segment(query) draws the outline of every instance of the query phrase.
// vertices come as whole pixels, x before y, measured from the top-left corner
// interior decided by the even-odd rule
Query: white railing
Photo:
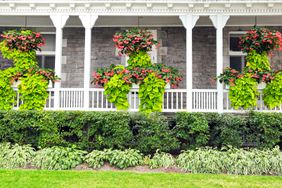
[[[48,110],[49,109],[53,109],[54,107],[54,89],[48,89],[48,99],[47,97],[46,103],[44,109]],[[14,109],[19,109],[20,105],[24,103],[23,102],[20,98],[20,95],[17,88],[12,88],[14,89],[16,93],[16,97],[14,107]]]
[[[248,109],[251,110],[265,112],[282,112],[282,105],[279,106],[281,107],[276,107],[272,109],[268,109],[266,105],[264,104],[263,99],[263,94],[262,90],[259,90],[259,95],[257,101],[257,106],[251,109]],[[224,99],[223,105],[224,103],[224,112],[241,113],[245,113],[243,112],[249,111],[245,109],[234,109],[231,105],[231,103],[229,99],[229,90],[224,90],[224,94],[223,101]]]
[[[60,88],[59,91],[59,108],[56,108],[56,110],[82,110],[105,111],[116,111],[114,104],[110,103],[106,97],[103,88],[93,88],[89,89],[89,105],[85,109],[84,96],[84,88]],[[213,89],[192,89],[192,112],[218,112],[218,95],[217,90]],[[165,93],[163,97],[163,112],[176,112],[187,111],[187,89],[166,89]],[[128,110],[129,111],[135,112],[139,110],[140,100],[138,96],[138,89],[132,89],[128,95],[128,101],[130,106]],[[241,109],[235,110],[231,105],[228,95],[229,90],[224,90],[223,97],[223,112],[238,113],[246,112],[248,110]],[[269,109],[264,105],[262,92],[260,89],[260,94],[257,102],[257,106],[251,110],[266,112],[282,112],[282,105],[273,109]],[[48,89],[49,98],[46,101],[45,110],[55,110],[54,99],[55,89]],[[15,89],[16,93],[16,102],[14,108],[18,109],[23,102],[20,100],[20,96],[17,89]]]
[[[163,112],[168,112],[185,111],[186,109],[186,90],[184,89],[173,89],[171,90],[166,90],[163,99]],[[104,89],[100,88],[94,88],[90,89],[90,110],[104,111],[115,110],[116,110],[115,106],[107,100],[107,99],[104,93]],[[128,96],[128,100],[130,107],[129,106],[129,111],[138,111],[140,103],[140,100],[138,96],[138,89],[133,89],[129,92]]]
[[[60,95],[59,93],[60,99],[60,106],[59,104],[60,109],[69,110],[80,110],[84,108],[84,89],[82,88],[61,88],[60,91]]]
[[[207,89],[194,89],[192,93],[192,100],[193,102],[192,107],[193,111],[206,112],[212,112],[217,111],[217,90]]]

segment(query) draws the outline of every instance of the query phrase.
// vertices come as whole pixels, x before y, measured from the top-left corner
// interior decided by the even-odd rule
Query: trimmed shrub
[[[205,116],[208,122],[209,127],[209,131],[210,137],[208,145],[214,147],[220,147],[229,145],[230,146],[235,147],[239,147],[243,146],[244,142],[244,138],[246,130],[246,121],[244,117],[240,116],[236,116],[228,114],[209,113],[205,115]]]
[[[154,153],[158,150],[166,152],[178,150],[179,146],[177,139],[173,136],[172,132],[169,127],[168,121],[167,121],[166,117],[159,114],[158,113],[152,114],[148,117],[145,115],[140,113],[131,114],[131,119],[130,123],[129,123],[133,133],[132,147],[146,154],[150,154]]]
[[[176,116],[176,126],[175,126],[173,131],[174,135],[178,140],[180,144],[180,149],[184,150],[198,147],[203,146],[207,144],[209,138],[209,134],[208,129],[209,131],[208,123],[204,115],[205,114],[197,113],[187,113],[183,112],[185,113],[177,113]]]
[[[251,112],[248,119],[247,126],[247,133],[246,131],[247,138],[249,143],[253,143],[253,146],[260,148],[272,148],[280,142],[281,144],[282,134],[282,114],[278,113],[265,113]]]

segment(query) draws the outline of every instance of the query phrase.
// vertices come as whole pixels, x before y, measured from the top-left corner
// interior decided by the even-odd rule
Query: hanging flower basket
[[[248,53],[253,50],[260,54],[264,52],[269,52],[276,49],[282,50],[281,48],[282,42],[282,36],[280,32],[279,31],[271,30],[268,29],[255,26],[250,30],[242,37],[239,43],[239,45],[241,48],[243,52]]]
[[[140,52],[140,51],[147,52],[152,50],[153,45],[155,45],[159,43],[154,39],[153,35],[150,31],[143,29],[133,28],[131,29],[120,32],[115,33],[114,37],[113,35],[113,40],[117,49],[119,49],[119,54],[120,56],[123,54],[130,56],[129,55]]]
[[[9,48],[10,50],[14,50],[14,49],[18,50],[22,52],[26,52],[34,50],[38,50],[40,51],[42,46],[45,45],[45,40],[40,33],[31,31],[32,30],[10,30],[5,32],[0,36],[5,39],[4,40],[5,46]]]

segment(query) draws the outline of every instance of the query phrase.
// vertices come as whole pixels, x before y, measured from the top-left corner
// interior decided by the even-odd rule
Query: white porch
[[[176,112],[180,111],[199,112],[245,112],[242,110],[235,110],[231,108],[228,98],[228,90],[224,90],[222,85],[217,82],[216,89],[193,89],[193,36],[192,31],[195,26],[213,26],[216,30],[216,75],[222,73],[224,65],[223,42],[223,30],[225,26],[250,26],[254,25],[254,17],[257,16],[260,23],[257,25],[274,26],[282,26],[280,22],[282,15],[282,3],[274,1],[231,1],[233,0],[189,1],[179,0],[146,2],[129,0],[117,1],[93,1],[81,2],[77,1],[59,2],[52,1],[41,3],[23,1],[20,3],[10,0],[6,1],[0,1],[0,16],[11,19],[11,22],[4,19],[0,22],[0,26],[25,26],[20,24],[25,19],[25,15],[29,17],[29,27],[55,27],[56,34],[55,69],[57,75],[61,77],[62,67],[63,29],[68,21],[72,27],[84,27],[85,33],[84,58],[84,75],[83,88],[62,88],[60,83],[56,83],[54,88],[48,90],[49,94],[49,98],[46,103],[45,110],[92,110],[103,111],[116,110],[113,104],[109,103],[104,95],[104,90],[99,88],[92,88],[90,84],[91,76],[91,40],[93,27],[107,27],[119,25],[123,27],[138,26],[184,26],[186,30],[186,89],[172,89],[166,90],[164,97],[163,112]],[[139,100],[138,97],[138,91],[133,89],[128,95],[128,98],[130,106],[129,111],[138,111]],[[264,111],[271,111],[282,112],[282,107],[274,109],[267,109],[262,102],[262,93],[258,99],[258,106],[253,110]],[[143,23],[136,23],[136,16],[146,16]],[[117,15],[126,17],[125,21],[119,23],[120,19],[113,20]],[[21,103],[18,96],[15,108],[18,108]],[[163,19],[151,19],[159,16],[163,16]]]

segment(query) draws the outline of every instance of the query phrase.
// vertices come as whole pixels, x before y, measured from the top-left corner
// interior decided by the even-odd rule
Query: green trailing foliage
[[[33,74],[35,75],[28,75],[30,76],[20,78],[21,82],[21,83],[18,88],[19,88],[20,99],[25,102],[24,103],[20,105],[20,109],[31,110],[43,110],[44,107],[46,103],[47,98],[49,97],[48,92],[46,92],[48,87],[48,80],[45,80],[45,79],[43,75]]]
[[[230,102],[231,100],[231,105],[236,109],[243,107],[244,109],[248,109],[257,105],[257,98],[259,94],[257,90],[257,87],[258,85],[255,79],[247,75],[243,76],[243,77],[237,79],[236,78],[235,85],[230,87],[229,96]]]
[[[0,145],[0,168],[10,168],[8,169],[14,168],[18,168],[25,167],[31,163],[31,161],[35,154],[35,150],[29,145],[20,146],[19,144],[12,145],[9,143],[3,143],[1,144]]]
[[[43,110],[48,96],[47,87],[48,89],[48,80],[54,81],[58,79],[54,72],[50,70],[39,69],[38,63],[36,57],[36,50],[41,50],[41,48],[45,43],[45,42],[40,33],[37,33],[30,30],[11,30],[5,32],[1,35],[3,39],[0,45],[0,49],[3,57],[13,62],[13,66],[1,72],[0,81],[1,86],[0,99],[0,109],[5,110],[12,109],[14,105],[16,97],[15,98],[15,93],[11,87],[14,81],[23,81],[19,86],[19,90],[20,98],[23,103],[20,107],[20,109],[37,110]]]
[[[270,63],[269,61],[267,52],[258,53],[254,49],[247,54],[246,60],[247,60],[246,66],[250,69],[255,71],[256,70],[270,71]]]
[[[123,80],[121,75],[117,75],[117,74],[111,78],[109,82],[106,83],[104,88],[105,90],[105,94],[106,94],[109,101],[110,102],[114,103],[118,110],[127,110],[129,106],[128,100],[127,99],[127,95],[131,88],[131,86]]]
[[[11,86],[12,77],[14,76],[15,72],[15,70],[13,69],[8,69],[4,70],[0,70],[0,109],[3,110],[9,110],[13,108],[15,101],[16,93]]]
[[[208,130],[209,129],[208,122],[203,114],[197,113],[177,113],[176,116],[176,125],[174,128],[174,134],[181,144],[180,148],[184,150],[202,146],[206,145],[209,139],[209,135]]]
[[[193,150],[185,151],[177,157],[177,166],[189,172],[194,173],[210,173],[217,174],[221,173],[247,175],[281,175],[282,171],[282,151],[281,153],[278,147],[272,150],[256,150],[258,149],[246,150],[233,148],[227,149],[220,151],[214,149],[208,148]]]
[[[151,60],[151,59],[148,53],[143,51],[139,51],[141,52],[131,54],[129,57],[129,60],[127,62],[130,68],[131,67],[145,67],[143,68],[150,67],[152,65]]]
[[[279,107],[282,103],[282,74],[281,72],[277,74],[276,74],[275,78],[269,83],[268,83],[266,87],[263,91],[263,96],[264,104],[268,106],[270,110],[271,109],[274,109],[272,108]]]
[[[139,110],[148,114],[152,112],[160,112],[162,111],[163,97],[165,90],[165,88],[164,90],[166,84],[165,81],[156,77],[155,74],[151,73],[144,79],[142,84],[140,84],[139,92],[138,95],[140,99],[140,103]]]
[[[37,150],[36,155],[33,160],[33,164],[37,167],[41,169],[56,170],[64,170],[71,169],[75,167],[83,162],[83,158],[86,153],[85,151],[74,149],[76,148],[68,148],[53,146],[55,147],[50,148],[46,148],[38,151]]]

